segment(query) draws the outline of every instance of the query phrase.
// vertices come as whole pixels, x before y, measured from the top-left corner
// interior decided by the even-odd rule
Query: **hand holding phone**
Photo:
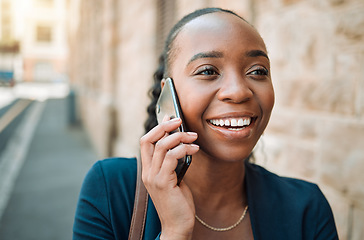
[[[170,78],[165,79],[165,83],[157,102],[156,109],[156,114],[159,125],[163,120],[166,115],[171,119],[176,118],[176,117],[181,119],[182,123],[177,131],[183,132],[187,132],[186,127],[184,123],[183,115],[181,109],[176,91],[173,82],[174,81]],[[185,174],[192,160],[192,156],[186,155],[184,158],[178,159],[178,164],[175,170],[177,175],[177,184],[179,185]],[[172,135],[175,132],[171,132]]]

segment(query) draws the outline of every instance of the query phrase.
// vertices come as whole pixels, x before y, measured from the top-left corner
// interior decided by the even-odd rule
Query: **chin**
[[[248,152],[243,150],[245,149],[240,147],[239,149],[225,149],[227,150],[219,149],[214,149],[208,150],[206,151],[202,148],[199,152],[203,153],[207,157],[216,161],[229,162],[231,163],[244,161],[246,159],[251,155],[252,151],[253,150],[249,148]]]

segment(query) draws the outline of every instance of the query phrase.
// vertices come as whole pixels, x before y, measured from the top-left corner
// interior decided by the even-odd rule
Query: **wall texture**
[[[255,10],[255,24],[265,40],[271,57],[273,79],[276,92],[276,106],[269,126],[260,146],[260,154],[264,156],[259,159],[267,168],[283,175],[299,177],[318,183],[333,207],[341,239],[364,239],[364,173],[364,113],[364,1],[287,1],[256,1]]]
[[[334,212],[340,237],[344,240],[355,240],[364,239],[364,130],[364,0],[184,0],[176,1],[169,13],[169,21],[175,21],[187,13],[201,7],[218,6],[234,10],[255,25],[266,43],[272,66],[272,76],[276,93],[276,103],[269,126],[256,149],[257,162],[272,171],[285,176],[293,176],[318,183],[330,202]],[[106,0],[79,0],[78,11],[74,11],[73,19],[79,19],[79,25],[75,27],[70,38],[70,43],[72,56],[70,60],[70,73],[82,112],[81,117],[101,157],[116,155],[133,156],[138,152],[139,137],[143,135],[143,124],[146,117],[145,109],[149,101],[146,93],[152,83],[152,75],[157,65],[158,54],[157,50],[158,40],[156,23],[160,23],[160,14],[163,0],[146,1]]]

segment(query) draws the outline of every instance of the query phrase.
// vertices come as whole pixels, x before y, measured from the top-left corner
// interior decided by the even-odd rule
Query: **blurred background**
[[[80,187],[87,171],[96,160],[111,156],[135,156],[138,152],[139,139],[144,133],[143,125],[146,118],[146,107],[149,102],[148,93],[166,35],[173,24],[185,14],[202,7],[222,7],[235,11],[253,24],[265,40],[271,61],[272,76],[276,93],[276,103],[269,126],[256,148],[256,162],[277,174],[300,178],[318,183],[333,208],[340,238],[344,240],[364,239],[364,8],[364,0],[141,0],[137,1],[115,0],[0,0],[0,239],[71,239],[73,218]]]

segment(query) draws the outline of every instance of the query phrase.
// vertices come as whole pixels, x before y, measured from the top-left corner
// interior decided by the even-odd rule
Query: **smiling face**
[[[270,76],[270,66],[264,42],[254,28],[239,18],[231,14],[219,12],[204,15],[196,18],[187,23],[177,36],[173,44],[169,70],[169,75],[173,78],[184,116],[186,125],[189,131],[197,132],[199,136],[197,142],[201,150],[196,155],[224,161],[233,161],[247,158],[252,151],[268,123],[274,102],[274,93]]]

